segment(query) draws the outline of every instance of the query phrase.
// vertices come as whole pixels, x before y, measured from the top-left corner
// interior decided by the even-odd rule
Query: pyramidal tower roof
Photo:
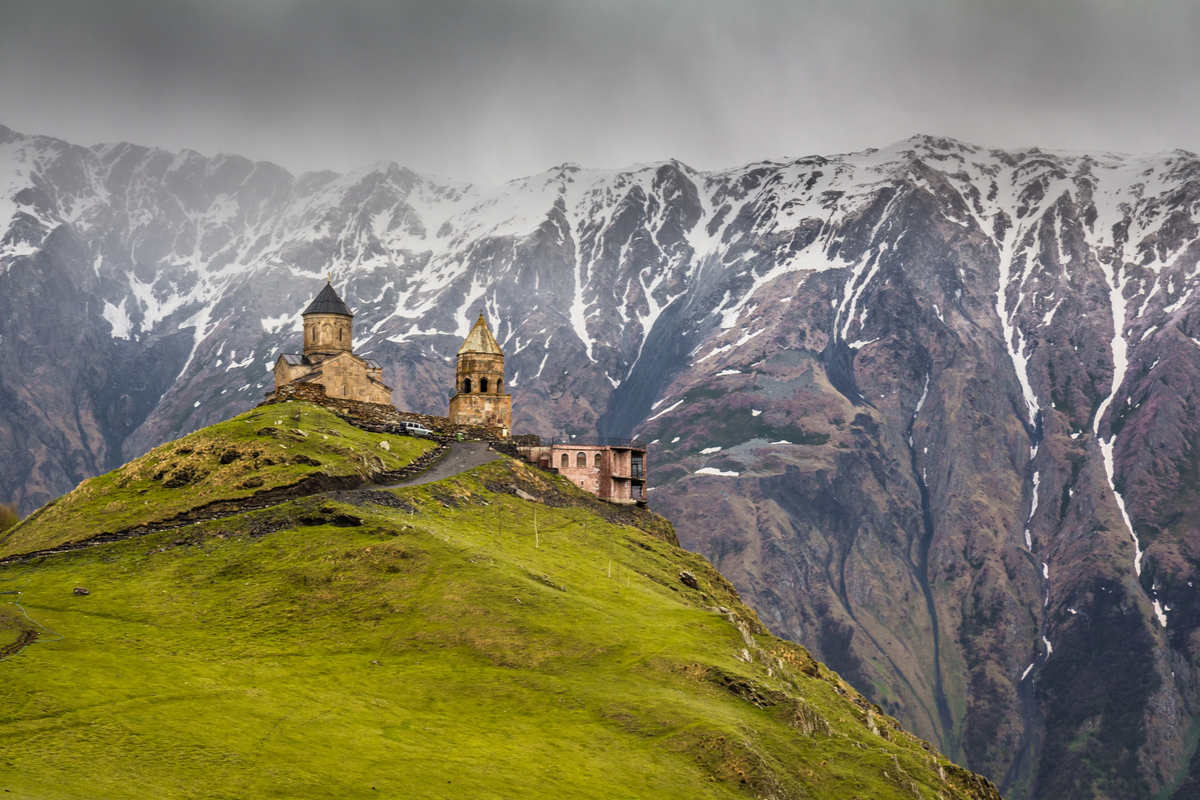
[[[305,310],[301,315],[318,314],[336,314],[353,317],[354,315],[334,290],[331,283],[327,284]]]
[[[459,356],[466,353],[483,353],[503,356],[503,352],[481,313],[477,321],[458,351]]]

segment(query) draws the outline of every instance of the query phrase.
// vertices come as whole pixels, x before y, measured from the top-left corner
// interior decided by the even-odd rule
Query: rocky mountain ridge
[[[275,354],[296,346],[298,314],[328,272],[356,314],[357,349],[382,362],[398,406],[443,412],[456,348],[478,309],[485,309],[505,350],[518,431],[643,436],[652,441],[652,503],[676,523],[682,543],[711,557],[776,633],[803,643],[910,727],[1015,797],[1146,797],[1187,791],[1196,737],[1196,518],[1200,320],[1197,314],[1199,159],[1185,151],[1151,156],[1000,151],[924,136],[860,154],[766,162],[704,174],[675,161],[604,172],[567,165],[495,188],[448,184],[384,163],[352,173],[291,175],[270,164],[121,145],[86,148],[0,130],[0,481],[26,511],[159,442],[232,415],[262,396]]]

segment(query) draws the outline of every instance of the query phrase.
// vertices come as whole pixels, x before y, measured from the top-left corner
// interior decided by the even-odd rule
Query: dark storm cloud
[[[1200,11],[1193,2],[907,0],[814,2],[459,2],[345,3],[261,2],[155,2],[0,3],[0,122],[25,132],[54,134],[78,143],[129,140],[175,149],[236,152],[301,170],[327,167],[341,170],[383,159],[459,179],[496,182],[568,161],[613,167],[673,157],[706,169],[772,156],[842,152],[890,143],[915,133],[944,134],[983,144],[1136,151],[1200,147],[1196,97],[1200,84]]]

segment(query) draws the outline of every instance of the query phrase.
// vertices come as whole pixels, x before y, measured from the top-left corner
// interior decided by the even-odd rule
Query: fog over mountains
[[[83,147],[0,128],[0,495],[18,499],[24,513],[163,441],[250,408],[269,388],[276,353],[299,348],[299,314],[327,276],[356,313],[356,349],[382,363],[398,407],[445,414],[456,348],[482,309],[503,346],[518,432],[645,436],[650,448],[651,505],[674,521],[683,544],[710,557],[776,633],[801,642],[893,715],[1015,798],[1191,796],[1200,704],[1200,575],[1200,297],[1200,158],[1183,151],[1148,156],[1001,151],[923,135],[866,153],[765,162],[709,173],[673,161],[605,171],[566,165],[497,187],[452,184],[384,162],[349,174],[292,174],[272,164],[123,145]]]

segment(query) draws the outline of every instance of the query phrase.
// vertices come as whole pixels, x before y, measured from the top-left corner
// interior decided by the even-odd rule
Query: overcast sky
[[[295,172],[325,168],[343,171],[383,159],[456,180],[498,183],[568,161],[608,168],[674,157],[700,169],[717,169],[769,157],[840,153],[885,145],[917,133],[946,135],[980,144],[1078,150],[1158,151],[1181,148],[1200,152],[1200,3],[1150,0],[850,0],[781,2],[686,0],[339,2],[239,0],[235,2],[72,2],[0,0],[0,125],[88,144],[126,140],[171,149],[237,153],[278,163]]]

